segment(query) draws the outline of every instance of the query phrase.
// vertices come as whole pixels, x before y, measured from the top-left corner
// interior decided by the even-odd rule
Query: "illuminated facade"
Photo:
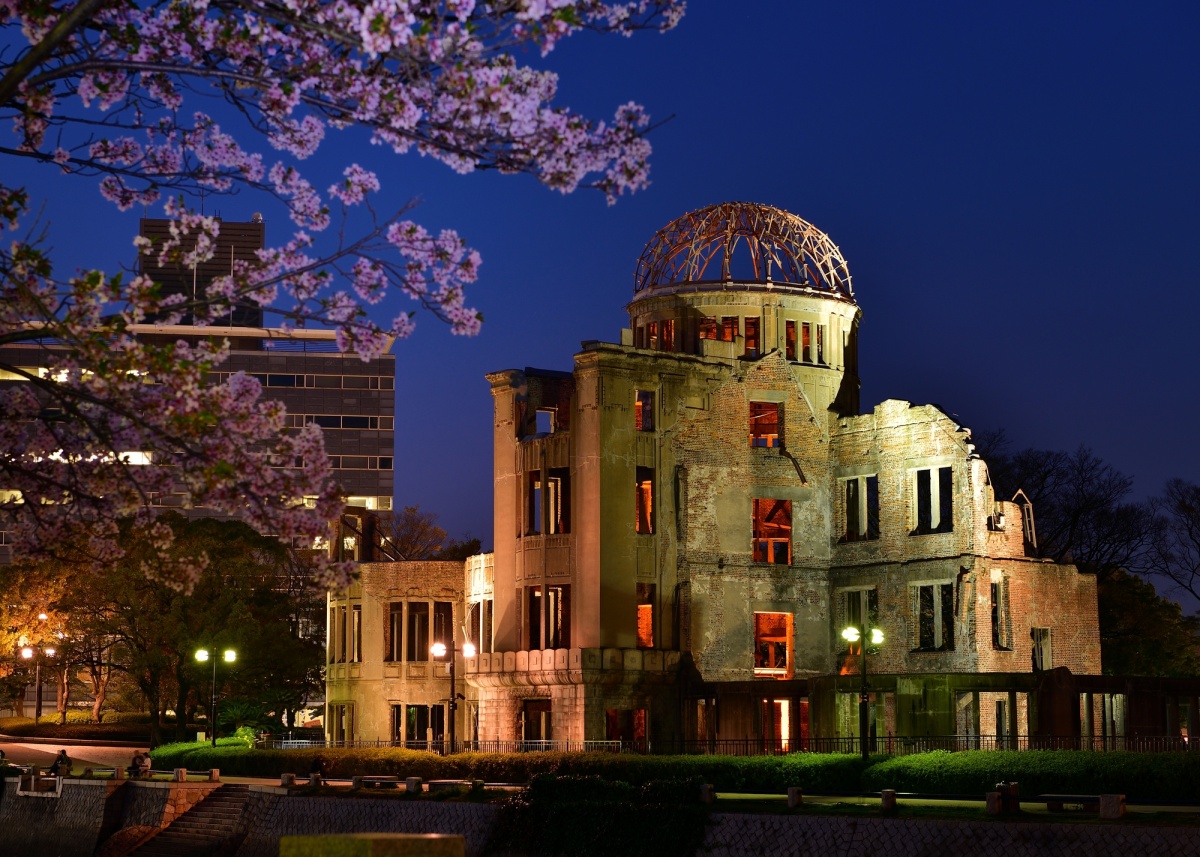
[[[1063,665],[1079,675],[1100,673],[1095,581],[1070,567],[1031,558],[1035,523],[1027,500],[994,497],[985,462],[974,454],[969,431],[936,407],[889,400],[859,414],[858,334],[861,315],[845,260],[826,235],[796,216],[758,204],[725,204],[690,213],[659,231],[639,260],[628,328],[618,344],[586,342],[571,372],[524,369],[492,373],[495,465],[494,639],[490,651],[466,662],[467,679],[478,692],[478,734],[482,740],[651,740],[665,742],[754,738],[799,745],[811,735],[855,734],[857,698],[835,676],[857,674],[858,653],[839,636],[843,626],[867,621],[883,629],[887,642],[869,657],[879,680],[871,704],[873,734],[995,734],[1028,729],[1026,696],[969,676],[1039,672]]]

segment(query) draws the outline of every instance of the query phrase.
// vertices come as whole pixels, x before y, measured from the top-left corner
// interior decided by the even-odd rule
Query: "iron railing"
[[[454,752],[507,753],[534,752],[598,752],[667,755],[713,755],[736,756],[780,755],[802,752],[833,754],[860,754],[861,748],[858,737],[810,738],[791,740],[752,738],[739,739],[658,741],[634,740],[503,740],[486,741],[458,740],[452,749],[448,740],[418,741],[363,740],[343,741],[281,737],[264,737],[257,746],[280,749],[321,748],[398,748],[442,754]],[[996,750],[1053,750],[1167,752],[1200,751],[1200,741],[1190,747],[1187,739],[1179,736],[1081,736],[885,736],[868,741],[868,752],[897,756],[935,751]]]

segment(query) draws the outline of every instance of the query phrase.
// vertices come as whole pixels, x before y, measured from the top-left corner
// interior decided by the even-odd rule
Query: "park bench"
[[[356,776],[351,779],[351,790],[359,790],[363,787],[374,788],[399,788],[402,781],[398,776],[389,776],[380,775],[376,776]]]

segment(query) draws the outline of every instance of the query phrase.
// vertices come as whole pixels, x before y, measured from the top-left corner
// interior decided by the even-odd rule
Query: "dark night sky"
[[[484,372],[526,366],[568,370],[582,339],[618,339],[638,255],[655,230],[687,211],[727,199],[763,202],[792,211],[827,232],[847,257],[864,317],[861,342],[864,410],[889,397],[936,403],[974,429],[1005,427],[1015,445],[1070,449],[1084,443],[1134,479],[1139,497],[1155,494],[1168,477],[1200,480],[1200,456],[1192,439],[1200,414],[1192,355],[1199,306],[1194,260],[1200,228],[1200,49],[1200,5],[1191,2],[826,3],[693,0],[680,28],[665,35],[570,38],[545,62],[561,74],[560,102],[600,119],[629,99],[644,103],[655,119],[673,118],[653,133],[652,187],[609,208],[594,191],[562,197],[527,178],[481,174],[463,177],[416,155],[398,159],[352,132],[332,132],[315,166],[315,185],[325,188],[348,160],[359,160],[381,173],[388,211],[413,195],[423,200],[414,218],[432,228],[454,227],[483,254],[484,266],[469,300],[486,314],[484,332],[475,340],[455,339],[428,318],[397,354],[397,501],[435,512],[450,534],[491,540],[491,403]],[[46,211],[61,267],[127,265],[138,214],[117,216],[86,181],[36,180],[30,189],[54,195]],[[285,240],[289,225],[273,201],[244,196],[208,202],[228,220],[265,212],[270,240]]]

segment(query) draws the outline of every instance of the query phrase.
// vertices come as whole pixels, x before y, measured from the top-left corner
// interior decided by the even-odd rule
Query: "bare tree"
[[[1152,502],[1158,519],[1152,556],[1147,572],[1168,580],[1180,591],[1189,593],[1193,598],[1200,600],[1200,485],[1175,478],[1166,484],[1163,495]]]
[[[447,532],[437,525],[438,514],[422,512],[418,505],[411,505],[402,510],[379,516],[379,533],[386,541],[390,549],[406,560],[428,560],[438,556],[446,540]]]

